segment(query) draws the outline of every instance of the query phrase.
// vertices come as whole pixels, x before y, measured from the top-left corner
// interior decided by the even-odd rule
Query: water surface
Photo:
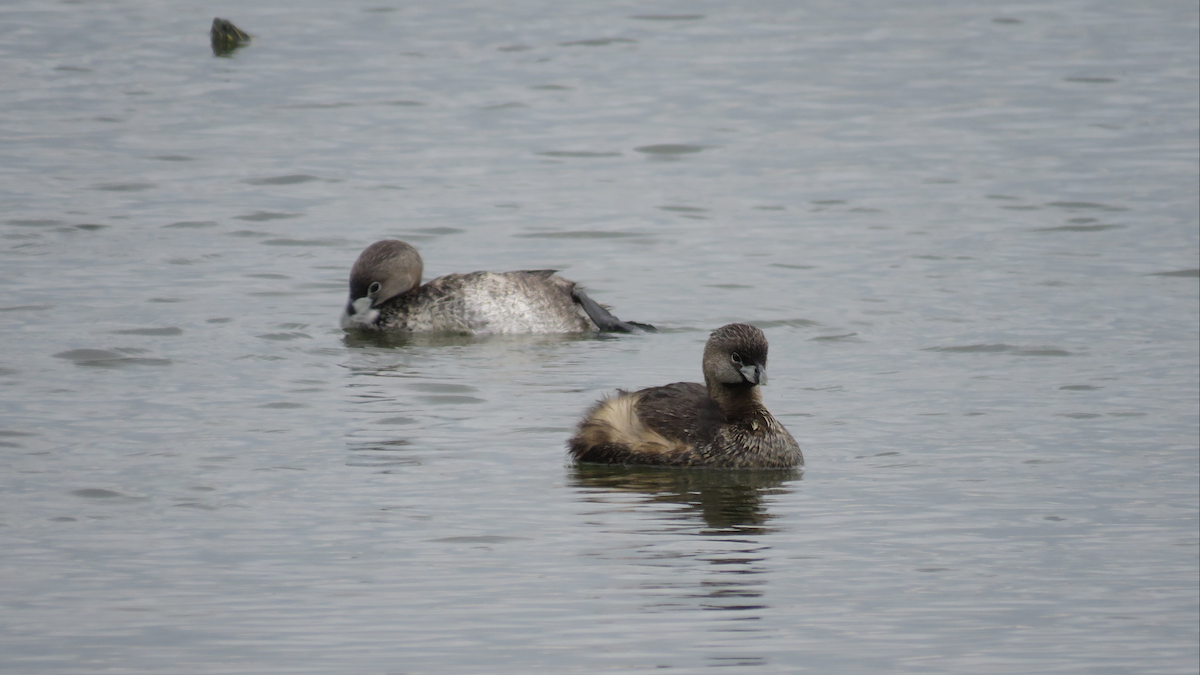
[[[492,673],[698,672],[714,666],[755,673],[1194,673],[1200,664],[1199,401],[1198,15],[1194,3],[1055,2],[1003,6],[981,2],[534,3],[343,4],[270,2],[224,7],[115,1],[8,4],[0,10],[0,336],[0,670],[27,673]],[[805,473],[660,471],[569,466],[563,445],[580,413],[606,391],[696,379],[708,331],[732,320],[756,323],[772,342],[767,404],[803,445]],[[371,338],[337,329],[348,267],[362,247],[382,237],[402,237],[422,250],[428,277],[456,271],[559,268],[623,318],[658,324],[655,335]],[[249,45],[217,58],[206,36],[214,12],[255,36]]]

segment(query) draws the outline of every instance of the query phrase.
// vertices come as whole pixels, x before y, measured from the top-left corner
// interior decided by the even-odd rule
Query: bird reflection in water
[[[717,633],[744,632],[770,629],[759,623],[768,607],[764,600],[771,569],[765,537],[776,531],[769,524],[773,517],[764,501],[767,496],[788,494],[803,474],[796,470],[718,470],[580,465],[571,468],[571,481],[583,500],[597,507],[586,514],[588,521],[625,540],[627,546],[609,544],[595,555],[631,564],[639,568],[637,587],[631,589],[645,613],[713,612],[711,629]],[[718,649],[708,657],[711,665],[762,665],[764,659],[742,653],[735,657],[721,654]],[[637,519],[630,521],[631,499]]]
[[[789,492],[784,484],[800,479],[803,473],[798,470],[734,470],[690,469],[587,465],[573,467],[573,481],[577,487],[587,489],[594,497],[606,493],[642,493],[650,504],[677,504],[686,507],[670,515],[672,520],[693,521],[698,517],[708,527],[699,534],[709,535],[728,534],[763,534],[773,531],[766,525],[772,517],[763,506],[763,496]]]

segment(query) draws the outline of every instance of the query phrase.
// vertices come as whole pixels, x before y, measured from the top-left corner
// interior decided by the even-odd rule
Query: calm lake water
[[[4,673],[644,673],[725,667],[747,673],[1195,673],[1200,666],[1200,199],[1198,10],[1195,2],[780,1],[229,3],[16,0],[0,6],[0,665]],[[803,474],[574,468],[563,448],[580,413],[605,392],[697,379],[707,332],[733,320],[762,326],[772,345],[767,404],[800,442],[809,464]],[[558,268],[625,319],[653,322],[663,332],[635,336],[369,339],[337,328],[350,264],[365,245],[391,236],[420,247],[429,277],[456,271]],[[215,14],[256,36],[247,48],[216,58],[206,32]]]

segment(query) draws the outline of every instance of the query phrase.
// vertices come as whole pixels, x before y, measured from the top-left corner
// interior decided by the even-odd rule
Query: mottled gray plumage
[[[597,330],[624,332],[655,329],[648,325],[621,321],[590,299],[571,281],[558,276],[555,270],[518,271],[501,273],[479,272],[446,275],[420,285],[423,263],[417,250],[401,240],[383,240],[366,248],[352,267],[350,278],[350,298],[342,318],[342,326],[347,329],[376,330],[404,332],[448,332],[472,334],[515,333],[579,333]]]
[[[803,465],[803,455],[793,436],[763,407],[759,385],[766,383],[767,341],[760,329],[744,324],[731,324],[714,331],[707,343],[702,361],[706,385],[682,382],[631,392],[622,391],[595,404],[583,418],[575,435],[567,444],[575,460],[592,463],[735,468],[787,468]]]

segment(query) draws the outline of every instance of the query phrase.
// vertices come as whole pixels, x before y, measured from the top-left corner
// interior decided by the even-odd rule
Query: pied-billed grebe
[[[630,392],[622,391],[595,404],[580,423],[577,434],[567,443],[571,454],[579,462],[611,464],[738,468],[788,468],[803,465],[803,455],[794,437],[763,407],[759,385],[766,384],[768,342],[760,329],[744,324],[729,324],[713,332],[704,349],[703,368],[706,385],[682,382]]]
[[[404,332],[448,332],[472,334],[521,333],[580,333],[594,331],[621,332],[654,331],[654,326],[619,320],[577,288],[575,283],[556,275],[556,270],[515,271],[502,273],[482,272],[444,275],[421,286],[423,261],[415,248],[400,240],[383,240],[368,246],[354,263],[349,277],[350,297],[340,323],[344,329],[378,330]]]

